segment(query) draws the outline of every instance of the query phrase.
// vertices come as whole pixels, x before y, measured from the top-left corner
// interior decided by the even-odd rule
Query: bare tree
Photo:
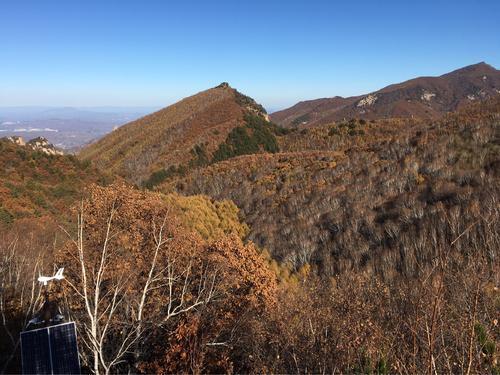
[[[153,223],[154,250],[147,278],[144,283],[140,296],[136,313],[134,319],[137,326],[136,333],[136,341],[139,341],[141,334],[144,332],[146,324],[162,326],[166,324],[170,319],[179,315],[184,314],[204,304],[208,304],[216,295],[216,290],[217,272],[213,272],[209,273],[207,269],[201,270],[201,277],[197,280],[191,275],[192,263],[190,262],[185,266],[180,265],[177,267],[175,259],[171,254],[163,254],[162,249],[173,239],[165,233],[166,227],[167,216],[165,216],[159,228]],[[149,295],[156,290],[162,290],[162,294],[166,296],[166,306],[160,315],[153,321],[145,321],[146,311],[146,305]],[[195,283],[195,294],[192,299],[187,300],[187,296],[192,290]],[[141,355],[138,346],[135,353],[136,359]],[[165,258],[158,261],[161,256]],[[161,262],[161,266],[157,265]]]
[[[139,249],[145,253],[149,263],[140,269],[128,269],[120,264],[118,251],[122,250],[112,242],[121,233],[113,227],[117,212],[114,202],[106,221],[104,236],[98,249],[88,248],[85,239],[86,224],[84,220],[84,207],[82,203],[78,216],[77,235],[73,238],[65,231],[72,241],[72,256],[79,271],[67,278],[68,283],[81,305],[80,314],[76,317],[83,344],[89,353],[88,362],[95,374],[102,373],[109,374],[114,367],[127,361],[128,355],[134,355],[136,363],[141,354],[140,340],[149,328],[163,325],[173,317],[184,314],[213,299],[216,291],[216,272],[201,271],[201,275],[192,276],[192,262],[176,264],[176,257],[169,252],[169,243],[173,238],[166,233],[167,216],[165,215],[159,227],[152,221],[151,229],[153,240],[151,249]]]

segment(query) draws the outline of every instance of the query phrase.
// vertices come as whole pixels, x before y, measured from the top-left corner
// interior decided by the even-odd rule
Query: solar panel
[[[22,370],[24,374],[80,374],[80,368],[77,344],[75,322],[70,322],[53,326],[27,331],[21,333]]]
[[[80,369],[77,344],[75,322],[69,322],[71,323],[62,324],[50,327],[50,334],[52,358],[53,374],[80,374]]]
[[[21,334],[22,369],[24,374],[51,374],[50,349],[48,345],[48,329],[46,328],[23,332]]]

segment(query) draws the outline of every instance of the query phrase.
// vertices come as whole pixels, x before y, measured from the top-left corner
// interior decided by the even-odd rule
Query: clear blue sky
[[[1,0],[0,5],[0,106],[23,105],[85,106],[108,105],[131,106],[162,106],[225,81],[272,109],[288,106],[300,100],[337,95],[346,96],[370,92],[389,84],[422,75],[438,75],[481,60],[500,68],[500,0],[338,1],[275,1],[271,0],[177,1],[35,0]]]

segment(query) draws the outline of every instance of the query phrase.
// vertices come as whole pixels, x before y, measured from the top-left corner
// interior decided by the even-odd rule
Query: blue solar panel
[[[24,374],[80,374],[80,370],[76,334],[76,330],[74,322],[71,322],[24,332],[21,333],[22,368]]]
[[[75,324],[72,322],[70,323],[57,325],[50,328],[50,335],[52,356],[53,374],[79,374],[80,372]]]
[[[21,334],[22,364],[23,374],[51,374],[52,372],[50,349],[48,345],[48,329],[46,328],[23,332]]]

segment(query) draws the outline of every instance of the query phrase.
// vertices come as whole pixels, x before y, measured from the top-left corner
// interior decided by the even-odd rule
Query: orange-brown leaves
[[[225,283],[225,288],[227,288],[231,295],[240,305],[244,302],[238,298],[244,297],[245,301],[253,306],[269,306],[275,303],[276,293],[276,275],[271,270],[263,257],[252,244],[244,246],[238,238],[232,238],[221,238],[210,245],[206,251],[207,251],[209,261],[222,273],[224,279],[233,283]]]
[[[229,237],[224,235],[209,244],[181,218],[190,216],[171,205],[173,197],[167,199],[161,194],[135,190],[121,184],[106,188],[95,186],[88,187],[87,197],[75,210],[75,214],[80,213],[83,236],[83,246],[69,240],[57,255],[58,262],[66,267],[68,280],[81,291],[84,286],[81,264],[82,253],[87,272],[87,285],[92,295],[97,288],[102,297],[98,310],[103,319],[110,319],[110,331],[120,335],[137,327],[144,331],[135,352],[136,361],[132,364],[147,372],[163,370],[170,372],[201,371],[229,371],[231,367],[230,353],[238,342],[240,333],[252,315],[266,310],[274,305],[276,296],[276,276],[269,268],[265,260],[253,245],[244,245],[238,235],[238,231]],[[85,321],[86,311],[82,297],[69,288],[66,293],[74,313],[81,321]],[[113,306],[113,294],[117,287],[123,302],[116,310],[116,316],[110,317]],[[107,350],[117,345],[110,337],[107,342]],[[98,287],[99,269],[105,263],[101,277],[102,282]],[[187,211],[191,210],[190,204],[181,206]]]
[[[97,170],[88,163],[80,162],[73,156],[68,155],[60,156],[47,155],[43,153],[35,151],[28,147],[17,145],[4,139],[0,139],[0,228],[5,228],[18,219],[46,216],[61,218],[68,207],[79,197],[86,184],[99,182],[104,183],[106,179],[103,173]]]

